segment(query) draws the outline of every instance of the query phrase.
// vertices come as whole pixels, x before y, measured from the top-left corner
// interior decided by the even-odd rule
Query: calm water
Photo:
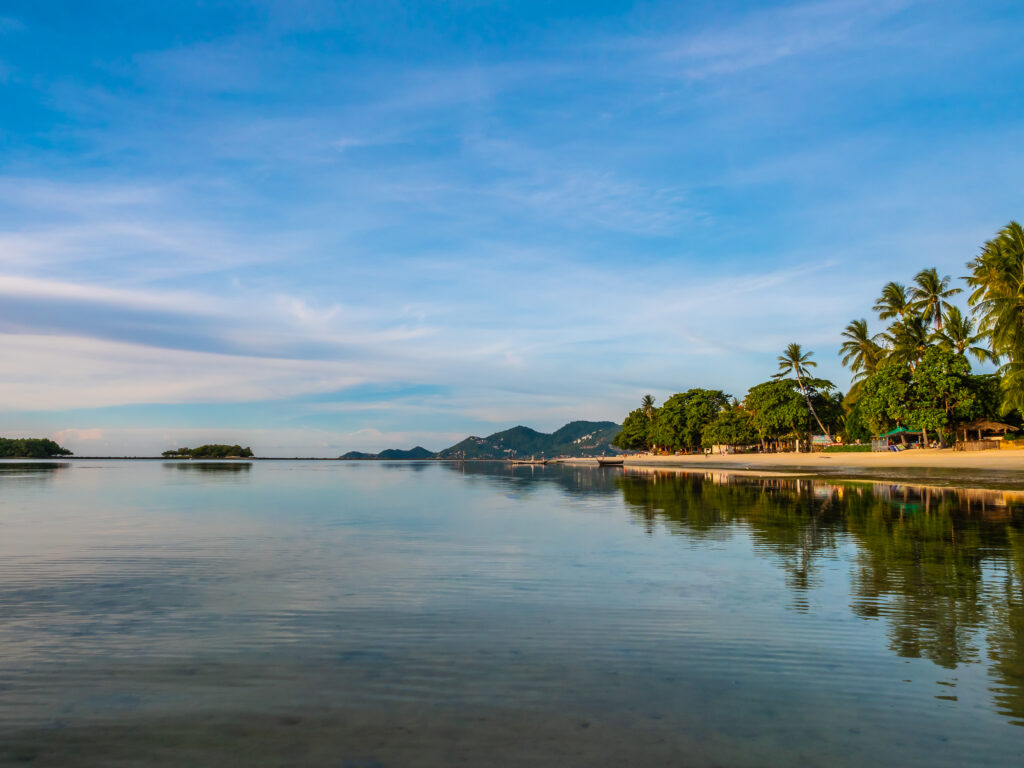
[[[0,463],[0,763],[33,765],[458,766],[704,766],[1021,765],[1024,741],[1024,495],[707,474],[640,473],[577,468],[311,462],[220,464],[80,461],[61,464]]]

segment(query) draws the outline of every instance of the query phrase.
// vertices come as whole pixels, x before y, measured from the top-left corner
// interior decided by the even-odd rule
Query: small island
[[[0,458],[47,458],[71,456],[73,453],[52,440],[43,438],[0,438]]]
[[[254,455],[250,447],[242,447],[238,445],[214,444],[208,444],[193,448],[183,447],[162,452],[163,458],[215,459],[252,458]]]

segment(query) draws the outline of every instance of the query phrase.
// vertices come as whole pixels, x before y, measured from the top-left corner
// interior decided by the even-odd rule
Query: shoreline
[[[967,487],[1024,488],[1024,451],[994,451],[958,452],[951,449],[926,449],[892,453],[799,453],[659,456],[655,455],[625,456],[623,468],[728,472],[736,474],[753,474],[821,477],[838,480],[853,480]],[[596,459],[581,458],[558,460],[569,465],[597,466]]]

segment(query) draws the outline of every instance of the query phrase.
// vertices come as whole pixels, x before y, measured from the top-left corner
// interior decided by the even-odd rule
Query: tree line
[[[161,454],[165,458],[211,458],[215,459],[232,458],[250,458],[254,455],[251,448],[237,445],[215,444],[208,444],[193,448],[186,447],[165,451]]]
[[[962,278],[969,289],[966,312],[952,300],[965,291],[933,268],[921,269],[909,284],[890,282],[883,287],[872,309],[886,327],[872,334],[867,318],[854,319],[843,331],[839,357],[853,375],[850,390],[843,395],[832,382],[813,376],[813,353],[793,342],[778,357],[778,371],[768,380],[751,387],[741,401],[720,390],[693,389],[670,396],[659,408],[650,394],[643,397],[640,407],[628,414],[613,444],[625,450],[693,451],[715,445],[759,445],[764,449],[808,442],[811,433],[855,443],[898,427],[920,432],[925,444],[933,437],[941,447],[947,445],[958,427],[979,418],[998,418],[1019,425],[1024,404],[1024,227],[1013,221],[982,246],[980,254],[968,263],[969,274]],[[970,360],[996,365],[995,374],[975,374]]]
[[[50,439],[34,438],[0,438],[0,458],[45,458],[74,455],[69,451]]]

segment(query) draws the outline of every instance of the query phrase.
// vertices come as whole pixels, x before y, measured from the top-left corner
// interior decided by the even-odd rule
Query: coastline
[[[625,456],[623,468],[691,471],[723,471],[738,474],[755,474],[801,476],[819,476],[825,478],[927,484],[966,487],[1024,488],[1024,451],[993,451],[959,452],[949,449],[926,449],[891,453],[797,453],[704,455],[647,455]],[[597,459],[581,458],[577,459],[559,459],[559,463],[597,467]]]

